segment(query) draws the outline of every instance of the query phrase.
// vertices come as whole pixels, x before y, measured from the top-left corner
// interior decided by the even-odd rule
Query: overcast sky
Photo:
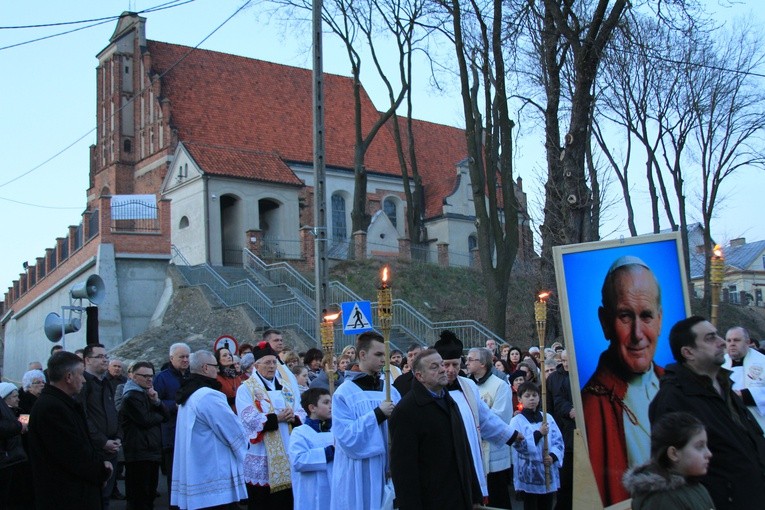
[[[32,263],[67,232],[67,226],[78,224],[85,206],[89,161],[89,146],[95,142],[95,82],[96,54],[107,45],[117,23],[112,21],[61,36],[8,48],[12,45],[85,26],[81,24],[29,29],[9,29],[5,27],[68,22],[117,16],[124,10],[140,11],[166,3],[162,0],[143,1],[81,0],[41,0],[14,2],[0,2],[0,116],[0,214],[3,219],[2,233],[5,241],[0,252],[0,294],[4,293],[21,271],[24,260]],[[282,23],[263,14],[260,4],[253,2],[199,47],[301,67],[311,68],[309,30],[302,29],[287,30]],[[245,0],[195,0],[185,5],[146,14],[148,39],[192,46],[197,45],[242,5]],[[728,199],[713,227],[713,236],[722,241],[745,235],[749,241],[765,239],[765,227],[761,204],[765,187],[764,173],[746,175],[730,181],[725,189]],[[425,120],[462,127],[461,105],[455,83],[444,82],[444,90],[438,91],[423,77],[415,85],[415,116]],[[522,177],[531,205],[541,202],[536,176],[544,165],[542,148],[533,137],[523,141],[515,174]],[[330,35],[325,36],[325,72],[348,75],[347,59]],[[627,234],[623,211],[617,203],[607,214],[610,219],[602,232],[612,238]],[[378,108],[383,108],[387,95],[367,76],[363,83]],[[643,214],[638,229],[646,233],[651,229],[649,214]],[[759,4],[747,0],[739,11]]]

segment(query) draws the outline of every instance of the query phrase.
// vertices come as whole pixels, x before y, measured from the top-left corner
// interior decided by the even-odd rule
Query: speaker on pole
[[[94,345],[99,343],[98,318],[98,307],[94,306],[85,307],[86,315],[86,345]]]
[[[46,317],[44,324],[44,331],[47,338],[54,343],[58,342],[62,337],[65,334],[76,332],[80,329],[81,325],[80,319],[76,317],[71,317],[67,320],[65,320],[55,312],[51,312]]]
[[[98,274],[94,274],[89,276],[86,281],[75,284],[70,290],[70,294],[73,299],[87,299],[94,304],[99,304],[103,301],[105,294],[105,285],[102,278]]]

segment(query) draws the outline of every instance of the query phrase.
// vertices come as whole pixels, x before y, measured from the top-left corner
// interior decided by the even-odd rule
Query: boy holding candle
[[[301,405],[308,415],[306,422],[294,429],[291,435],[288,449],[290,462],[292,466],[292,480],[294,499],[294,508],[302,509],[329,510],[331,493],[330,483],[335,450],[333,436],[331,432],[332,399],[328,390],[323,388],[310,388],[301,395]]]
[[[520,413],[513,417],[510,423],[511,428],[519,431],[523,435],[524,440],[513,444],[512,452],[514,471],[513,480],[516,491],[524,492],[524,509],[547,510],[552,508],[553,496],[560,486],[559,470],[562,465],[564,446],[562,435],[552,416],[547,414],[544,418],[538,408],[540,401],[540,390],[533,382],[525,382],[517,389],[523,409]],[[546,470],[549,470],[549,486],[546,480]],[[545,436],[547,436],[547,451],[545,451]]]

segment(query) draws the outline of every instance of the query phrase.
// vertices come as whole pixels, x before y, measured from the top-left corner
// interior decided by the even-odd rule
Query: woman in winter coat
[[[33,506],[33,488],[31,482],[32,473],[28,458],[22,443],[22,434],[27,432],[27,424],[20,422],[16,411],[19,404],[19,397],[18,390],[14,384],[3,381],[0,385],[0,507],[11,510],[29,508]]]
[[[683,510],[707,510],[715,508],[712,499],[704,486],[697,479],[706,474],[711,454],[707,446],[707,436],[703,424],[695,417],[687,413],[673,412],[663,416],[653,424],[651,435],[651,461],[626,472],[623,478],[624,487],[632,494],[632,510],[664,509]]]

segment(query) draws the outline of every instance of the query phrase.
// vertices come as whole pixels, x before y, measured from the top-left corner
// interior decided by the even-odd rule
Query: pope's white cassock
[[[332,475],[333,462],[327,462],[325,448],[334,444],[334,437],[331,431],[325,432],[318,432],[306,423],[294,429],[290,437],[288,450],[292,471],[292,483],[295,509],[306,510],[330,510],[331,497],[330,482]]]
[[[247,447],[247,443],[241,423],[228,404],[224,393],[204,387],[194,392],[178,410],[171,489],[171,504],[183,509],[195,509],[221,505],[248,499],[242,467]]]
[[[481,455],[481,439],[496,445],[506,444],[511,438],[515,431],[489,408],[480,397],[478,388],[474,382],[466,378],[459,376],[457,378],[458,386],[453,385],[449,387],[449,393],[458,406],[465,428],[470,446],[476,473],[481,486],[483,496],[488,498],[488,491],[483,461]],[[478,428],[480,426],[480,438]]]
[[[761,428],[765,431],[765,355],[750,346],[747,353],[743,360],[742,366],[732,366],[732,360],[726,352],[725,357],[725,361],[722,367],[732,371],[731,379],[734,391],[740,391],[743,389],[748,389],[755,403],[755,406],[747,406],[758,422]]]
[[[333,398],[332,414],[333,418],[332,431],[335,437],[336,447],[332,478],[331,508],[340,510],[373,509],[377,510],[381,506],[388,467],[388,430],[387,419],[380,424],[374,411],[385,398],[385,391],[363,391],[353,380],[368,376],[358,372],[346,372],[345,382],[336,389]],[[391,388],[391,399],[395,404],[401,399],[396,388]]]

